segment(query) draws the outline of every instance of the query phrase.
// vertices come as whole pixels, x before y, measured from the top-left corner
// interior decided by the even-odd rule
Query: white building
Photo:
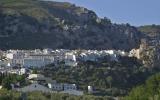
[[[65,65],[68,66],[77,66],[76,57],[73,53],[66,53],[65,58]]]
[[[49,83],[48,82],[48,87],[53,90],[58,91],[62,91],[63,89],[63,84],[59,83],[51,83],[53,84]]]
[[[48,64],[50,64],[54,62],[54,55],[50,54],[50,50],[46,49],[44,49],[43,52],[35,50],[35,51],[34,53],[31,49],[31,51],[19,50],[8,51],[8,53],[6,53],[6,58],[9,59],[9,60],[11,64],[11,66],[22,65],[20,66],[31,67],[40,67],[44,66]]]
[[[26,74],[26,69],[25,68],[21,68],[19,69],[14,69],[8,70],[8,73],[15,74],[22,75]]]
[[[76,84],[65,84],[63,85],[64,87],[64,91],[67,90],[77,90],[77,88]]]
[[[41,92],[48,93],[52,92],[52,90],[42,85],[36,83],[32,83],[34,84],[31,84],[22,88],[16,88],[17,91],[24,92],[30,92],[37,91]]]
[[[7,53],[6,56],[6,58],[11,59],[13,59],[13,53]]]
[[[52,51],[52,49],[43,49],[43,54],[50,54]]]
[[[115,50],[106,50],[105,52],[111,55],[115,54]]]
[[[30,74],[28,77],[28,79],[32,79],[39,78],[44,78],[44,75],[38,74]]]
[[[93,87],[92,86],[88,86],[88,91],[89,93],[93,93]]]
[[[25,68],[21,68],[20,71],[20,75],[22,75],[26,73],[26,69]]]
[[[66,84],[58,83],[48,83],[48,87],[51,89],[58,91],[62,91],[65,90],[63,91],[70,90],[77,90],[77,86],[74,84],[70,84],[64,83]]]

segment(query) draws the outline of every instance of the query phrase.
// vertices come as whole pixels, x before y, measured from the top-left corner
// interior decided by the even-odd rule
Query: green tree
[[[109,83],[110,90],[112,87],[112,83],[113,79],[112,76],[108,76],[107,78],[107,82]]]
[[[10,81],[9,77],[5,77],[2,81],[2,84],[3,88],[9,89],[8,90],[12,88],[11,85],[11,79]]]

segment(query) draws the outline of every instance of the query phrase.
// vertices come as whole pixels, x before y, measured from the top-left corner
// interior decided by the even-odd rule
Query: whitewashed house
[[[44,86],[37,83],[32,83],[34,84],[31,84],[22,88],[16,88],[17,91],[24,92],[32,92],[37,91],[41,92],[48,93],[52,92],[52,90]]]
[[[64,86],[64,91],[67,90],[77,90],[77,88],[76,84],[66,84],[66,83],[62,86]]]
[[[6,58],[10,60],[11,64],[11,66],[22,65],[20,66],[31,67],[40,67],[44,66],[48,64],[50,64],[54,62],[54,55],[50,54],[50,50],[46,49],[43,50],[43,52],[39,50],[36,49],[34,52],[32,50],[28,51],[24,50],[15,50],[11,51],[13,50],[7,52],[5,56],[6,56]]]
[[[26,78],[32,83],[39,83],[43,84],[50,83],[56,83],[56,80],[52,80],[51,78],[47,77],[43,76],[45,75],[37,74],[31,74]]]
[[[6,56],[6,58],[11,59],[13,59],[13,53],[7,53]]]
[[[80,56],[82,57],[80,57],[82,61],[97,61],[98,55],[90,52],[88,53],[81,53]]]
[[[93,93],[93,87],[92,86],[88,86],[88,91],[89,93]]]
[[[60,83],[55,83],[57,82],[53,83],[48,83],[48,87],[51,89],[58,91],[61,91],[65,90],[63,91],[70,90],[77,90],[77,86],[74,84],[70,84],[64,83],[66,84]]]
[[[77,66],[76,56],[72,53],[66,53],[65,58],[65,65],[68,66],[74,66],[72,67]]]
[[[16,69],[11,69],[6,72],[8,73],[20,75],[22,75],[26,74],[26,70],[27,69],[23,68],[18,69],[20,68]]]
[[[73,95],[75,95],[79,96],[84,94],[83,91],[81,91],[77,90],[77,86],[74,84],[68,84],[64,83],[66,84],[58,83],[51,83],[53,84],[49,83],[48,82],[48,87],[51,89],[55,91],[59,91],[59,93],[65,93]]]
[[[111,55],[115,54],[115,50],[106,50],[105,52]]]
[[[63,84],[61,83],[51,83],[53,84],[49,83],[48,82],[48,87],[53,90],[58,91],[63,91]]]
[[[40,74],[30,74],[28,77],[28,79],[32,79],[39,78],[44,78],[44,75]]]

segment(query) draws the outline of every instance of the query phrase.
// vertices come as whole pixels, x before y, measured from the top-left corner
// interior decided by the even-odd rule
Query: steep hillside
[[[139,30],[140,31],[144,33],[145,34],[145,38],[143,39],[144,41],[140,44],[144,47],[142,47],[141,59],[143,60],[144,64],[148,66],[149,67],[158,67],[159,69],[160,61],[159,63],[160,57],[160,25],[145,25],[147,26],[142,26],[138,28]]]
[[[160,35],[160,25],[145,25],[147,26],[142,26],[138,28],[139,30],[140,31],[147,34],[147,35],[151,36]]]
[[[146,80],[145,84],[137,86],[138,87],[133,88],[131,92],[130,91],[129,96],[126,97],[122,100],[160,100],[160,96],[159,92],[160,86],[159,88],[160,80],[160,73],[158,73],[156,74],[151,76]]]
[[[68,3],[54,2],[35,0],[0,0],[0,49],[23,49],[46,48],[51,48],[56,49],[54,48],[75,49],[79,48],[86,49],[114,49],[129,50],[138,47],[141,36],[141,34],[136,28],[131,26],[128,24],[119,25],[117,24],[112,24],[108,18],[100,18],[92,11],[82,7],[78,7],[73,4]]]

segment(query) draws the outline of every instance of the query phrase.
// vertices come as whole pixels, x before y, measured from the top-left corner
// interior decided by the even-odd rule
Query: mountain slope
[[[141,54],[142,57],[140,58],[143,60],[144,64],[148,66],[149,67],[155,67],[159,68],[160,62],[159,63],[160,57],[160,25],[145,25],[147,26],[142,26],[137,29],[145,34],[145,38],[143,39],[144,41],[140,44],[143,45],[142,51]]]
[[[146,26],[141,26],[137,29],[140,31],[146,34],[147,36],[152,37],[160,35],[160,25],[144,25]]]
[[[146,80],[145,84],[137,86],[138,87],[133,88],[131,92],[130,91],[129,96],[126,97],[122,100],[159,100],[160,98],[159,90],[160,88],[159,86],[160,82],[160,73],[158,73],[156,74],[151,76]]]
[[[44,1],[36,0],[1,0],[0,3],[0,49],[24,49],[47,48],[51,48],[78,49],[78,48],[85,49],[114,49],[129,50],[138,47],[140,42],[141,34],[136,28],[131,26],[128,24],[124,24],[120,25],[116,24],[112,24],[110,20],[106,18],[100,18],[92,11],[82,7],[78,7],[73,4],[68,3]]]

